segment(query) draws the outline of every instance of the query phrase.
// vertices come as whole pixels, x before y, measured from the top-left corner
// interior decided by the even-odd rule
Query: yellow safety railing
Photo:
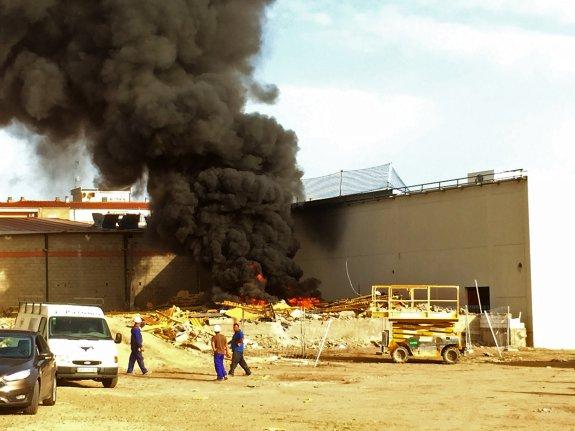
[[[372,302],[371,306],[372,312],[376,312],[392,319],[442,319],[457,320],[459,316],[459,286],[453,285],[373,285],[372,290]]]

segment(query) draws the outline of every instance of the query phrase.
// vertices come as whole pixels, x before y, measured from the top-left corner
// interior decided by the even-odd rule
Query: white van
[[[122,335],[117,333],[115,341],[112,337],[102,309],[96,306],[92,306],[40,303],[21,303],[14,328],[35,331],[44,336],[56,360],[58,380],[94,380],[102,382],[103,386],[107,388],[112,388],[116,386],[118,378],[118,353],[116,345],[122,341]]]

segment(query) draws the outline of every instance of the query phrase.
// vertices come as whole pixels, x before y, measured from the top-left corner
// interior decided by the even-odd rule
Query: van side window
[[[37,331],[38,318],[31,318],[29,323],[28,330],[33,331]]]
[[[47,321],[46,317],[42,317],[37,332],[43,336],[45,339],[46,337],[46,327]]]

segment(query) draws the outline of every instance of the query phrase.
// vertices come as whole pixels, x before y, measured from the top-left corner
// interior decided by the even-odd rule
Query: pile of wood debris
[[[143,324],[142,331],[147,332],[180,346],[199,350],[204,352],[211,350],[210,345],[210,340],[214,333],[209,324],[209,319],[215,317],[221,317],[220,313],[214,310],[201,313],[185,311],[175,305],[165,310],[152,312],[142,316]]]
[[[197,302],[201,295],[186,295],[178,294],[178,305],[151,311],[142,315],[143,324],[142,331],[147,332],[183,348],[195,349],[204,352],[210,352],[210,340],[214,333],[211,324],[236,321],[276,321],[285,322],[300,318],[315,319],[325,319],[329,316],[352,317],[365,312],[369,307],[371,296],[363,296],[351,299],[345,299],[327,303],[314,298],[293,298],[287,301],[282,300],[273,304],[265,302],[251,303],[243,303],[228,301],[217,302],[219,309],[207,309],[197,306]],[[190,308],[183,304],[191,304]]]

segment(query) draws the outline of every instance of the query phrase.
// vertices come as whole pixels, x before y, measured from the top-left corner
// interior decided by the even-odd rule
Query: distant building
[[[40,218],[59,219],[93,224],[94,218],[93,214],[120,214],[140,214],[139,226],[145,226],[145,217],[150,216],[150,207],[148,202],[131,201],[131,190],[111,191],[105,191],[97,189],[88,189],[79,187],[71,191],[72,200],[66,198],[62,201],[59,197],[52,201],[29,201],[24,198],[16,201],[9,197],[6,202],[0,202],[0,218],[7,217],[27,218],[31,217]]]
[[[78,187],[71,190],[72,200],[74,202],[131,202],[131,189],[121,190],[103,190],[92,188],[86,188]]]

